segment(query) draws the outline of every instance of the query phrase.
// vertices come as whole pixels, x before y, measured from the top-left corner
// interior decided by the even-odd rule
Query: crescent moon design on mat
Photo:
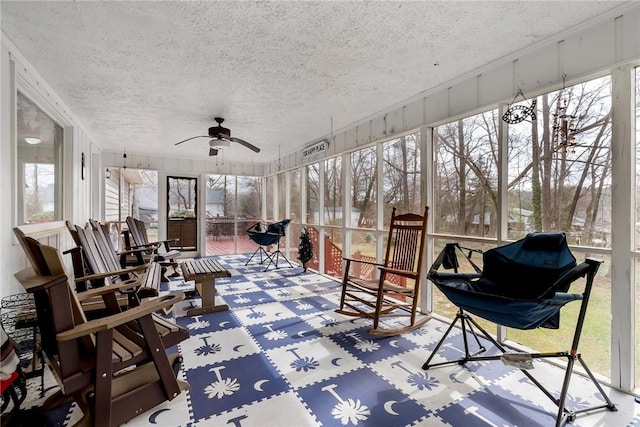
[[[389,342],[389,344],[391,347],[398,348],[398,340],[393,340]]]
[[[451,381],[459,383],[462,383],[462,381],[461,381],[456,378],[456,374],[458,374],[455,372],[451,374],[450,373],[449,377]]]
[[[222,321],[224,322],[220,322],[219,325],[220,327],[224,327],[230,322],[226,321]]]
[[[384,403],[384,408],[386,412],[392,415],[399,415],[398,413],[393,410],[393,404],[397,403],[397,401],[391,400]]]
[[[260,380],[255,383],[254,384],[254,389],[258,391],[265,391],[262,389],[262,385],[265,383],[269,382],[269,380]]]
[[[301,331],[294,335],[297,338],[304,338],[304,334],[308,331],[303,331],[305,330]]]
[[[241,344],[233,347],[233,351],[239,352],[238,351],[240,350],[238,350],[239,348],[244,346],[244,344]]]
[[[171,410],[167,408],[163,409],[161,409],[155,412],[149,416],[149,423],[153,424],[157,424],[157,417],[162,413],[166,411],[167,411]]]
[[[338,362],[338,361],[342,359],[342,358],[337,357],[339,358],[335,358],[331,360],[331,363],[335,366],[340,366]]]

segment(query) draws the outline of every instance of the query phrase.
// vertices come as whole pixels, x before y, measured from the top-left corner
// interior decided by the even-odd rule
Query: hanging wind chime
[[[559,94],[556,106],[556,111],[553,115],[553,123],[552,128],[553,142],[555,146],[555,150],[561,150],[565,155],[570,147],[573,154],[575,153],[576,139],[575,135],[577,128],[577,117],[572,114],[567,114],[567,109],[569,100],[569,96],[566,95],[565,86],[565,81],[566,75],[563,75],[563,87]]]
[[[502,118],[503,121],[509,124],[516,124],[521,122],[527,119],[527,117],[530,117],[532,121],[536,119],[536,113],[535,109],[537,101],[536,99],[532,99],[530,106],[520,105],[512,105],[515,103],[519,96],[522,97],[523,101],[526,101],[526,98],[520,88],[518,88],[518,92],[503,115]]]

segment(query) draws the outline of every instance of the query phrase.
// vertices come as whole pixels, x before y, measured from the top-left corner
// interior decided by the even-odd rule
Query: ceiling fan
[[[218,125],[208,129],[208,135],[195,136],[175,143],[175,146],[197,138],[212,138],[209,142],[210,149],[209,152],[209,156],[216,156],[221,148],[229,147],[231,142],[235,142],[257,153],[261,152],[259,148],[253,145],[248,142],[238,138],[231,137],[231,131],[227,128],[221,126],[224,121],[224,118],[218,117],[214,118]]]

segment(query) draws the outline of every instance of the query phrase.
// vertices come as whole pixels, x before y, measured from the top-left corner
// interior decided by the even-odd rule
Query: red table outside
[[[199,259],[195,260],[185,261],[181,263],[182,273],[185,280],[188,281],[194,280],[196,289],[201,297],[202,303],[202,307],[193,308],[187,311],[187,315],[192,316],[228,310],[229,308],[227,304],[215,305],[215,278],[224,277],[231,277],[230,272],[225,269],[219,262],[211,259]]]

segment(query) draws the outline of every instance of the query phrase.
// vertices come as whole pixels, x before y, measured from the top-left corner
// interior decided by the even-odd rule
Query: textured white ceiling
[[[258,155],[236,144],[225,150],[224,160],[261,162],[277,158],[279,146],[283,155],[331,133],[331,119],[335,131],[380,111],[618,6],[620,2],[499,1],[341,2],[214,2],[210,1],[36,2],[1,0],[1,28],[87,128],[102,148],[134,153],[149,153],[201,159],[208,154],[208,139],[201,138],[174,147],[175,142],[197,135],[205,135],[215,116],[222,116],[233,135],[263,148]]]

